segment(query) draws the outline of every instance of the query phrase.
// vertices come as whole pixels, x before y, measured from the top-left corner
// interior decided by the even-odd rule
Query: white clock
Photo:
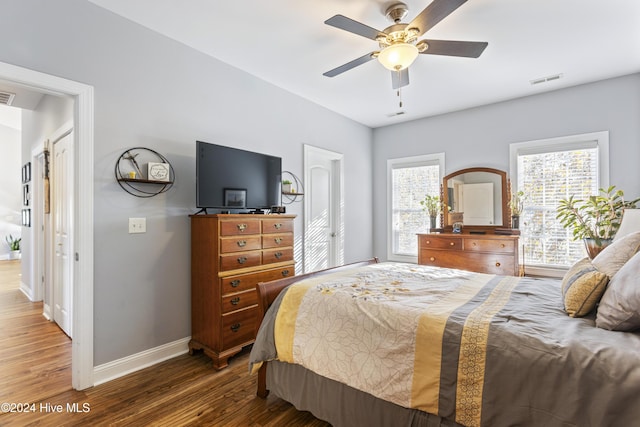
[[[156,163],[148,162],[148,179],[154,181],[169,181],[170,168],[168,163]]]

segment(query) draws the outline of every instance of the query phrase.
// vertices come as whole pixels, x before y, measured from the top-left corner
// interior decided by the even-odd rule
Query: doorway
[[[93,87],[80,83],[5,63],[0,62],[0,80],[47,94],[61,96],[71,96],[75,103],[73,123],[77,126],[72,141],[73,148],[72,165],[74,172],[70,189],[73,199],[72,205],[73,223],[73,250],[71,254],[73,265],[72,289],[71,302],[74,308],[71,323],[74,339],[72,345],[72,385],[74,389],[82,390],[93,386],[93,180],[93,141],[94,137],[93,112],[94,106]]]
[[[344,233],[343,226],[344,222],[343,179],[343,154],[304,144],[304,178],[306,195],[304,201],[304,242],[304,268],[305,272],[315,271],[344,264]]]

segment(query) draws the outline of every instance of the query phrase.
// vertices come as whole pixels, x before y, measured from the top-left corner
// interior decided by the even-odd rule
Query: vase
[[[437,217],[435,216],[430,216],[430,229],[435,229],[436,227],[436,223]]]
[[[511,217],[511,227],[514,229],[519,229],[519,215],[515,215]]]
[[[600,245],[598,245],[596,239],[588,238],[583,239],[587,253],[590,259],[594,259],[600,252],[612,242],[612,239],[600,239]]]
[[[9,252],[9,259],[12,260],[20,259],[21,257],[21,251],[19,250],[13,250]]]

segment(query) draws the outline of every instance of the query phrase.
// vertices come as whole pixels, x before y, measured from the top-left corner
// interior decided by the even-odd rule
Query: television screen
[[[198,208],[243,209],[267,209],[281,204],[281,158],[254,152],[198,141],[197,140],[196,167],[196,200]]]

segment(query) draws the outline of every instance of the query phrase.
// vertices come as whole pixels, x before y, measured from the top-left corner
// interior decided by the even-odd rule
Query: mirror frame
[[[452,225],[448,221],[448,211],[447,206],[449,205],[448,194],[448,180],[468,172],[484,172],[496,174],[500,176],[502,185],[501,193],[502,201],[502,224],[488,225],[464,225],[463,232],[475,230],[482,231],[492,231],[498,228],[511,228],[511,218],[509,202],[510,198],[510,182],[505,171],[491,168],[479,167],[474,167],[456,171],[444,177],[441,188],[441,197],[442,203],[441,222],[445,231],[452,232]]]

